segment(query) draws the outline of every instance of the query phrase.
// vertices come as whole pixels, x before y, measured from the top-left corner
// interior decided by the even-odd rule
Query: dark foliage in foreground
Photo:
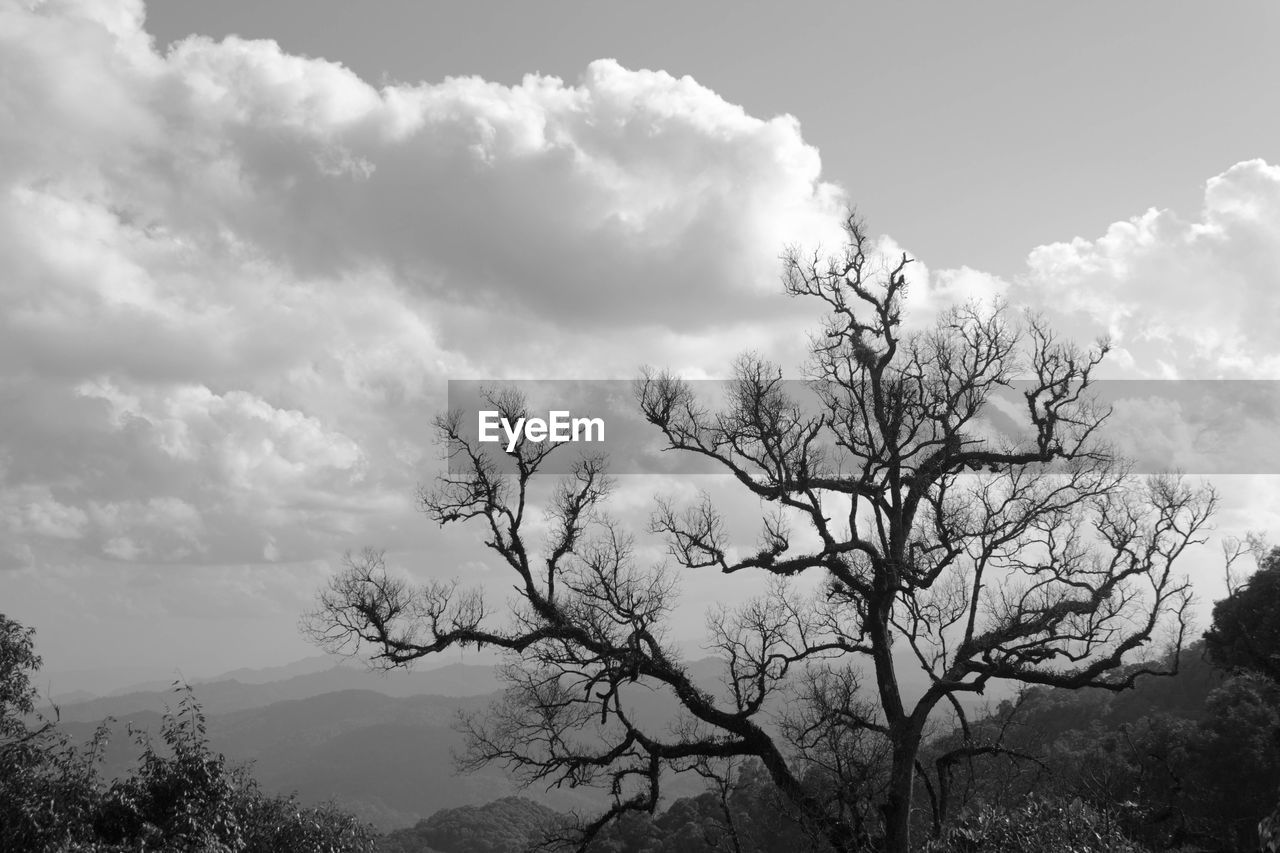
[[[1213,623],[1205,638],[1211,659],[1220,666],[1229,669],[1242,669],[1258,673],[1280,682],[1280,547],[1259,558],[1259,570],[1229,596],[1217,602],[1213,610]]]
[[[37,852],[106,853],[117,851],[197,851],[213,853],[360,853],[375,849],[374,832],[334,806],[304,807],[291,797],[266,795],[244,767],[235,767],[209,748],[203,711],[187,687],[177,709],[164,715],[159,744],[141,733],[136,736],[141,752],[136,768],[129,776],[106,783],[97,768],[105,742],[106,724],[88,745],[76,746],[50,723],[28,724],[35,694],[29,679],[41,662],[32,649],[32,632],[0,614],[0,677],[0,849],[9,853]]]
[[[1077,799],[1108,817],[1128,837],[1154,850],[1255,851],[1258,843],[1257,825],[1280,800],[1280,686],[1249,672],[1225,678],[1210,667],[1199,644],[1183,653],[1179,676],[1166,681],[1145,681],[1129,694],[1106,697],[1085,692],[1069,695],[1059,691],[1038,691],[1025,697],[1018,708],[1006,702],[992,720],[1022,717],[1007,736],[1007,743],[1037,756],[1038,763],[993,762],[976,768],[963,781],[969,788],[962,794],[973,802],[1017,809],[1021,798],[1044,792],[1066,801]]]

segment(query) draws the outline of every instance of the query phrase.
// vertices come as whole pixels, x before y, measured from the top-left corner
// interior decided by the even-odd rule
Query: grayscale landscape
[[[1280,6],[1269,2],[852,3],[334,0],[0,0],[0,851],[10,853],[1277,853],[1280,849],[1280,305]]]

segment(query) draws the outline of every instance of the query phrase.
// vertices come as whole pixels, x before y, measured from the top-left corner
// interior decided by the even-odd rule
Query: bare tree
[[[752,757],[830,849],[908,851],[918,752],[931,714],[1002,679],[1028,684],[1123,689],[1156,666],[1121,667],[1161,635],[1180,647],[1192,594],[1173,562],[1202,532],[1216,499],[1169,476],[1136,481],[1097,438],[1107,413],[1090,403],[1089,385],[1107,344],[1083,352],[1060,341],[1034,316],[1016,325],[1003,307],[952,309],[926,332],[906,334],[900,317],[909,259],[885,266],[875,260],[860,222],[850,216],[844,254],[827,260],[792,249],[784,255],[786,292],[822,301],[829,319],[813,341],[809,380],[819,404],[813,412],[790,397],[778,368],[750,354],[738,359],[727,405],[717,412],[698,402],[692,386],[670,375],[649,373],[636,386],[641,409],[674,449],[710,458],[768,507],[757,544],[741,550],[728,541],[725,521],[710,497],[685,508],[659,502],[650,531],[666,538],[671,561],[685,568],[772,574],[769,591],[745,607],[712,613],[709,634],[726,667],[724,695],[713,695],[693,679],[662,631],[674,599],[671,569],[637,567],[633,540],[603,512],[610,486],[600,459],[583,459],[546,504],[547,532],[541,543],[530,540],[535,474],[557,445],[518,443],[511,452],[512,475],[462,434],[456,412],[436,423],[458,469],[420,497],[422,508],[438,523],[475,520],[517,581],[518,603],[508,620],[497,620],[479,594],[436,582],[418,589],[388,574],[375,553],[353,560],[322,593],[309,630],[330,649],[368,643],[376,663],[394,667],[456,645],[488,646],[519,654],[508,674],[512,686],[490,714],[470,721],[471,762],[501,762],[527,779],[550,785],[604,784],[613,805],[571,839],[581,850],[612,818],[657,806],[663,770],[690,771],[709,759]],[[981,418],[993,393],[1023,379],[1026,425],[1021,436],[996,437]],[[631,698],[640,690],[663,693],[680,723],[637,718]],[[847,770],[862,775],[866,796],[879,799],[871,815],[829,785],[849,785]],[[906,695],[899,682],[906,666],[924,671],[929,683],[919,696]],[[509,393],[489,399],[511,421],[523,414],[524,400]],[[789,691],[794,711],[778,724],[770,719],[771,700]],[[823,580],[817,594],[801,595],[794,580],[816,574]],[[868,692],[856,689],[859,671],[875,683]]]

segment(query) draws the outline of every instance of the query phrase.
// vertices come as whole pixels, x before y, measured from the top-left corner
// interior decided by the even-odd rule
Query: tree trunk
[[[914,790],[915,763],[922,735],[922,726],[909,719],[894,738],[892,765],[887,798],[882,810],[885,824],[885,853],[910,853],[910,823]]]

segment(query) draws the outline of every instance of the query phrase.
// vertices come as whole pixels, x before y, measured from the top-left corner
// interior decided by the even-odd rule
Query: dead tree
[[[813,341],[809,386],[819,405],[807,408],[789,395],[779,369],[752,355],[738,359],[727,406],[715,412],[699,402],[691,384],[652,372],[636,385],[640,408],[673,449],[710,458],[768,507],[757,544],[736,549],[711,498],[685,508],[659,502],[650,531],[666,538],[673,562],[687,569],[772,575],[768,592],[744,608],[712,614],[709,631],[727,672],[722,696],[695,682],[665,637],[663,624],[674,602],[671,567],[638,568],[632,538],[603,511],[610,488],[601,459],[583,459],[549,499],[538,501],[535,475],[557,445],[520,442],[510,453],[511,474],[462,434],[457,413],[437,422],[457,469],[421,496],[421,506],[437,523],[475,522],[516,582],[517,604],[509,614],[493,613],[480,594],[437,582],[418,588],[387,573],[375,553],[365,553],[331,581],[308,625],[329,648],[368,644],[377,663],[393,667],[457,645],[510,650],[509,691],[492,711],[469,722],[471,763],[501,762],[528,781],[554,785],[602,784],[612,792],[612,806],[570,838],[579,849],[619,814],[656,807],[664,770],[689,771],[708,759],[757,758],[778,790],[832,850],[908,850],[917,759],[926,724],[936,709],[996,682],[1121,689],[1156,666],[1127,667],[1156,639],[1181,646],[1191,591],[1173,563],[1201,535],[1216,498],[1168,476],[1137,481],[1097,438],[1107,413],[1090,403],[1089,385],[1107,344],[1083,352],[1060,341],[1034,316],[1017,325],[1002,306],[952,309],[928,331],[907,335],[900,320],[908,258],[886,266],[876,261],[860,223],[850,217],[844,254],[828,260],[789,250],[784,257],[787,293],[821,301],[829,318]],[[814,787],[805,754],[839,730],[882,760],[873,825],[843,798]],[[835,663],[866,674],[870,691],[859,691],[849,677],[807,677],[790,724],[770,725],[766,709],[796,671],[838,673]],[[981,419],[992,395],[1022,380],[1023,434],[1000,438]],[[658,692],[678,714],[679,725],[634,714],[636,691]],[[921,696],[904,695],[899,683],[904,667],[920,668],[929,678]],[[524,400],[507,393],[489,401],[512,421],[523,414]],[[818,595],[800,595],[792,580],[815,573],[823,579]],[[535,503],[545,508],[542,538],[530,539]]]

